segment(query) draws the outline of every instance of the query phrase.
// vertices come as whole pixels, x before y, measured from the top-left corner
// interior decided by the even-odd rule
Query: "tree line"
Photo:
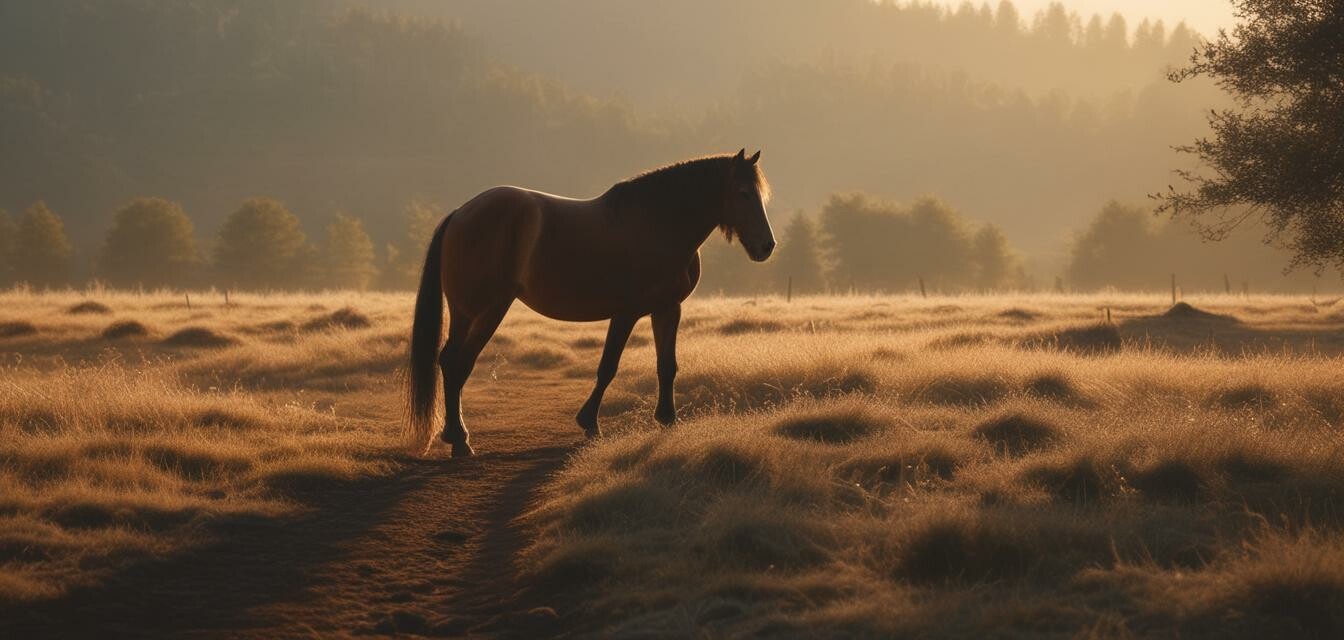
[[[178,289],[212,286],[234,289],[266,290],[399,288],[409,281],[409,266],[403,263],[400,252],[386,250],[380,257],[360,218],[343,213],[334,214],[325,229],[325,236],[316,244],[305,235],[296,216],[276,199],[261,197],[247,199],[226,218],[209,252],[200,249],[193,223],[178,203],[160,197],[137,198],[116,211],[94,263],[94,279],[117,288]],[[0,210],[0,286],[23,284],[35,288],[58,288],[76,283],[73,267],[74,250],[68,238],[63,220],[43,202],[33,203],[17,220]]]
[[[1067,245],[1068,260],[1057,283],[1038,282],[1026,271],[1024,258],[996,225],[973,221],[937,197],[922,197],[908,204],[894,203],[862,193],[834,194],[817,213],[795,212],[776,230],[780,248],[766,265],[750,264],[740,248],[713,237],[702,247],[702,294],[890,292],[964,293],[1060,287],[1075,291],[1160,289],[1174,273],[1186,289],[1308,290],[1316,283],[1316,275],[1305,272],[1283,275],[1286,254],[1246,232],[1220,242],[1205,242],[1187,226],[1159,220],[1141,206],[1111,201]],[[209,246],[202,247],[191,219],[178,202],[138,197],[116,211],[93,263],[93,278],[109,286],[131,289],[215,287],[248,290],[402,290],[414,288],[426,245],[446,210],[432,203],[414,200],[402,210],[400,239],[377,246],[359,217],[338,211],[328,219],[322,238],[309,239],[295,214],[274,198],[247,198],[228,215]],[[62,219],[43,202],[36,202],[15,219],[0,209],[0,287],[24,284],[36,288],[59,288],[81,282],[72,266],[75,253]]]

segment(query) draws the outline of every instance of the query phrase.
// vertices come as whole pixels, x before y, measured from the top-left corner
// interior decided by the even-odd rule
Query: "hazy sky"
[[[1062,0],[1066,7],[1077,12],[1085,18],[1095,13],[1106,15],[1119,11],[1135,24],[1144,17],[1161,18],[1169,27],[1182,20],[1201,33],[1212,34],[1220,27],[1227,27],[1233,22],[1232,7],[1230,0]],[[1032,16],[1049,5],[1052,0],[1015,0],[1015,4],[1029,24]],[[946,4],[954,7],[960,5],[962,0],[941,0]],[[983,0],[974,0],[977,7]],[[998,2],[990,2],[991,7],[996,6]]]

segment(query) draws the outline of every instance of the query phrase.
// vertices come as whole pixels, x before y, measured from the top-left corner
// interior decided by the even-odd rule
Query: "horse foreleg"
[[[676,304],[665,310],[652,314],[651,318],[657,361],[658,395],[655,417],[662,425],[669,425],[675,422],[677,418],[674,396],[674,385],[677,372],[676,340],[681,314],[681,304]]]
[[[589,438],[599,436],[601,432],[598,422],[598,413],[604,392],[616,375],[620,359],[638,317],[616,317],[610,321],[603,353],[598,367],[596,384],[590,396],[576,416],[576,421]]]
[[[440,355],[440,366],[443,373],[445,397],[445,427],[439,438],[452,445],[452,456],[469,456],[475,453],[469,443],[470,435],[461,416],[461,393],[481,352],[496,331],[512,303],[510,299],[469,320],[458,322],[456,314],[452,317],[448,342]],[[465,338],[458,338],[465,330]]]

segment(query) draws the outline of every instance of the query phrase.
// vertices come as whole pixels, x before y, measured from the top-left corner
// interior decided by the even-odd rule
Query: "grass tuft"
[[[1228,410],[1257,410],[1262,411],[1277,405],[1277,396],[1272,390],[1261,384],[1248,383],[1219,389],[1212,394],[1210,400],[1212,405]]]
[[[1017,412],[1013,412],[997,416],[976,426],[972,431],[975,436],[987,442],[995,449],[1013,456],[1020,456],[1030,452],[1039,450],[1058,442],[1063,439],[1063,432],[1059,427],[1041,418]]]
[[[897,577],[918,584],[995,581],[1016,578],[1024,575],[1035,557],[1035,546],[999,519],[983,518],[962,513],[934,515],[913,527],[899,543],[897,561]]]
[[[803,415],[790,417],[779,423],[774,430],[778,434],[791,439],[812,441],[830,444],[844,444],[859,440],[888,428],[890,422],[877,415],[862,405],[858,403],[831,409],[806,413]]]
[[[163,344],[174,347],[199,348],[221,348],[231,346],[237,343],[236,339],[206,327],[188,327],[175,332],[163,340]]]
[[[1208,481],[1198,468],[1185,460],[1166,460],[1136,471],[1130,475],[1129,484],[1139,491],[1144,496],[1160,501],[1186,503],[1192,503],[1208,494]]]
[[[666,487],[656,484],[626,480],[615,482],[608,486],[586,492],[571,503],[565,515],[564,525],[572,530],[588,533],[610,530],[634,530],[664,526],[676,514],[679,501],[678,496]]]
[[[89,314],[106,315],[112,313],[112,309],[106,305],[95,301],[85,301],[66,308],[66,313],[70,315],[82,315]]]
[[[1027,310],[1018,308],[1012,308],[1000,312],[996,314],[997,317],[1017,322],[1028,322],[1036,320],[1042,316],[1038,313]]]
[[[121,320],[109,324],[101,333],[102,338],[108,340],[118,340],[130,338],[143,337],[149,335],[150,331],[144,324],[134,320]]]
[[[1216,463],[1219,470],[1228,476],[1229,480],[1235,483],[1262,483],[1279,481],[1287,475],[1290,469],[1289,464],[1259,451],[1236,450],[1219,458]]]
[[[1006,395],[1008,389],[999,377],[979,375],[949,375],[935,379],[922,387],[917,394],[921,399],[937,405],[971,407],[995,403]]]
[[[35,334],[39,331],[33,323],[26,321],[7,321],[5,322],[0,322],[0,338],[6,338],[26,336]]]
[[[1052,401],[1067,406],[1084,406],[1089,404],[1087,400],[1065,373],[1047,373],[1034,376],[1026,380],[1023,389],[1028,395]]]
[[[350,330],[366,328],[372,326],[372,322],[367,316],[355,309],[347,306],[330,313],[312,319],[304,323],[299,327],[306,332],[311,332],[337,330]]]
[[[1077,504],[1085,504],[1120,495],[1125,488],[1124,479],[1114,467],[1087,454],[1070,459],[1037,464],[1028,468],[1024,476],[1027,481],[1042,488],[1059,500]]]
[[[781,331],[786,328],[784,324],[776,321],[756,318],[736,318],[721,324],[718,328],[718,333],[727,336]]]
[[[1020,341],[1021,346],[1031,349],[1050,349],[1085,355],[1102,355],[1116,353],[1123,349],[1124,341],[1117,325],[1103,322],[1074,327],[1070,327],[1047,333],[1030,336]]]
[[[763,505],[756,501],[732,499],[720,502],[712,508],[698,528],[696,544],[713,562],[766,570],[779,568],[794,569],[823,561],[826,557],[824,550],[828,533],[825,528],[803,515]]]

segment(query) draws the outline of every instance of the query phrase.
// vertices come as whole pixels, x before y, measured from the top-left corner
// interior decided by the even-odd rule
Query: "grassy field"
[[[483,472],[508,460],[489,458],[490,449],[561,450],[558,467],[519,488],[520,516],[506,518],[519,539],[470,551],[502,566],[512,604],[552,621],[539,632],[643,637],[772,636],[1337,637],[1344,629],[1344,302],[1282,297],[1193,296],[1173,309],[1160,295],[1100,294],[961,297],[704,298],[688,302],[680,340],[679,425],[664,430],[653,421],[654,360],[646,322],[637,331],[603,411],[605,438],[585,445],[568,417],[578,408],[600,352],[604,326],[553,323],[517,305],[480,361],[464,402]],[[165,565],[227,537],[265,535],[255,523],[283,522],[332,509],[324,494],[469,463],[432,453],[428,463],[405,454],[399,382],[412,296],[399,294],[245,295],[192,294],[132,294],[96,290],[56,294],[0,293],[0,602],[20,607],[75,599],[151,563]],[[413,624],[375,629],[447,636],[459,627],[435,626],[432,600],[424,599]],[[510,635],[529,622],[527,616],[503,617],[479,632]],[[392,566],[401,540],[382,542]]]

